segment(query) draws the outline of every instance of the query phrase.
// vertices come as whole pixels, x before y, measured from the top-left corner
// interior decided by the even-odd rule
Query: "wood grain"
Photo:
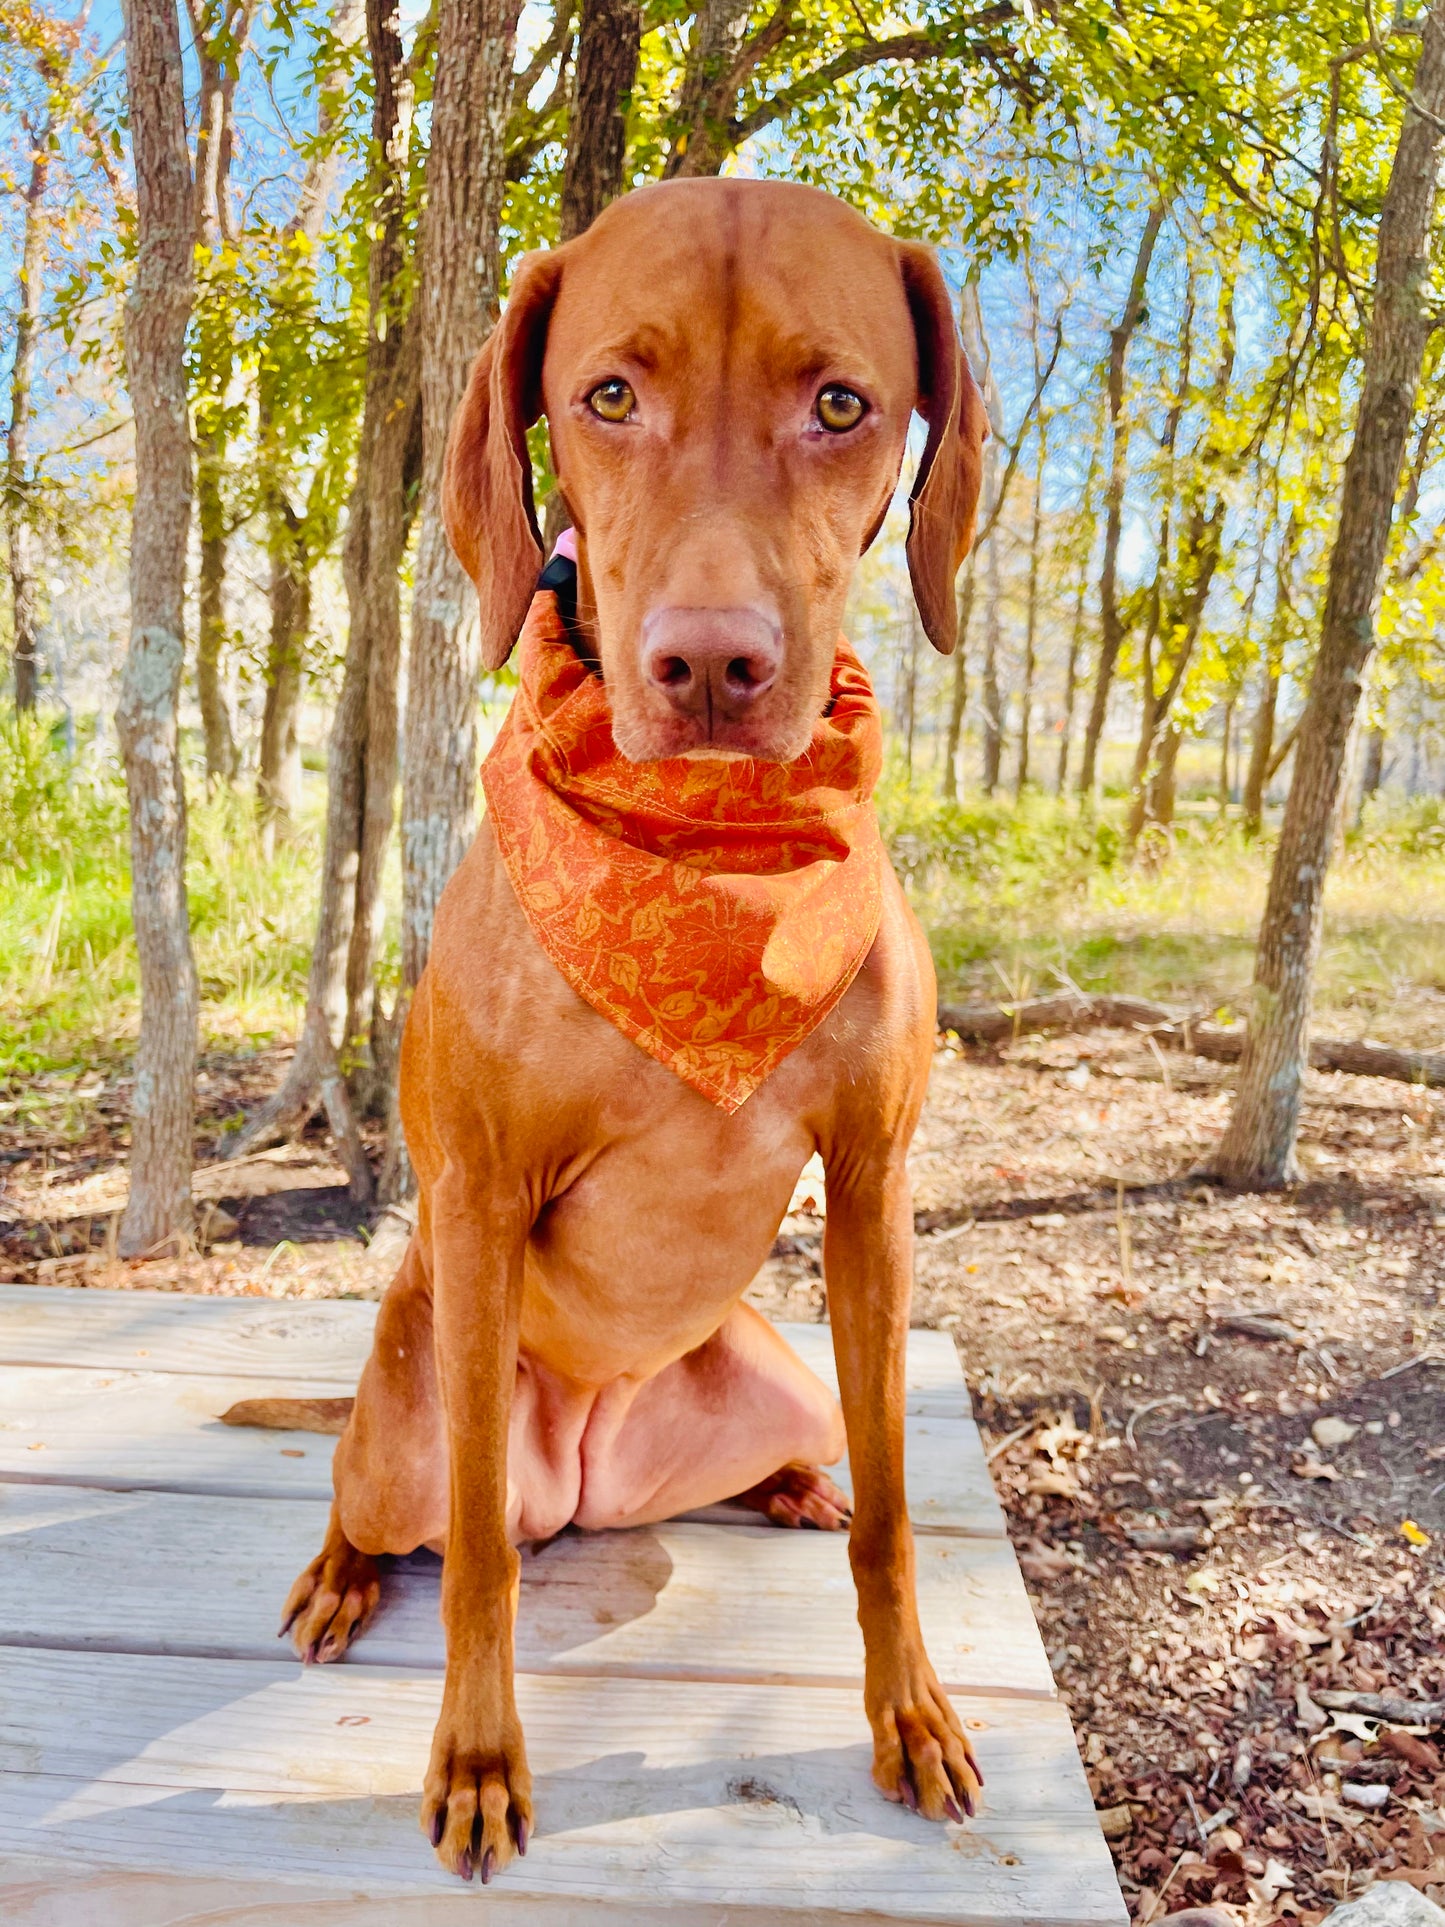
[[[862,1649],[845,1537],[762,1526],[725,1534],[705,1525],[675,1523],[628,1532],[564,1535],[537,1554],[524,1551],[516,1660],[521,1669],[546,1673],[846,1684],[862,1682]],[[114,1493],[76,1487],[0,1484],[0,1644],[269,1660],[289,1656],[276,1640],[280,1608],[292,1581],[323,1541],[328,1506],[319,1500],[215,1500],[168,1493]],[[925,1639],[944,1685],[962,1693],[1051,1697],[1054,1684],[1008,1542],[929,1535],[918,1540],[919,1603]],[[387,1574],[377,1616],[346,1662],[439,1671],[445,1663],[439,1612],[440,1560],[423,1553]]]
[[[377,1304],[352,1300],[298,1301],[203,1297],[161,1292],[57,1289],[43,1286],[0,1285],[0,1364],[127,1368],[157,1372],[308,1381],[318,1394],[352,1391],[370,1348]],[[944,1332],[912,1331],[907,1364],[908,1410],[915,1415],[964,1418],[971,1414],[968,1394],[953,1342]],[[783,1323],[776,1327],[809,1367],[836,1391],[831,1335],[827,1325]]]
[[[986,1809],[971,1826],[938,1828],[882,1800],[870,1783],[867,1727],[856,1690],[521,1677],[518,1696],[536,1780],[539,1826],[533,1850],[491,1890],[484,1905],[571,1904],[574,1918],[632,1920],[661,1905],[677,1923],[829,1922],[841,1915],[987,1926],[1122,1927],[1126,1919],[1065,1714],[1056,1705],[971,1699],[961,1706],[987,1775]],[[0,1737],[0,1853],[72,1857],[80,1880],[107,1866],[251,1881],[264,1869],[333,1902],[341,1893],[374,1899],[454,1893],[416,1831],[417,1795],[441,1683],[361,1666],[313,1670],[286,1665],[7,1650],[0,1657],[6,1680],[6,1721]],[[257,1926],[308,1917],[278,1910],[251,1915]],[[34,1896],[6,1919],[37,1921]]]
[[[153,1489],[232,1497],[330,1498],[333,1439],[320,1435],[227,1428],[219,1415],[239,1399],[259,1396],[304,1397],[323,1389],[316,1382],[73,1367],[0,1366],[0,1480],[74,1484],[114,1490]],[[1000,1537],[1004,1526],[975,1425],[968,1418],[909,1416],[906,1439],[910,1509],[917,1528]],[[833,1474],[847,1488],[847,1462]],[[725,1511],[709,1515],[731,1524],[735,1517]]]

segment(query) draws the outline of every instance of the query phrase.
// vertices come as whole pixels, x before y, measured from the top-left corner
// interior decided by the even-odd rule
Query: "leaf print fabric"
[[[614,745],[606,690],[569,647],[554,595],[538,592],[520,639],[520,687],[481,773],[488,813],[509,878],[538,941],[572,988],[638,1046],[728,1113],[734,1112],[841,999],[871,948],[879,922],[884,855],[871,798],[881,766],[881,720],[865,670],[841,638],[833,666],[830,701],[805,754],[790,764],[679,759],[634,765]]]

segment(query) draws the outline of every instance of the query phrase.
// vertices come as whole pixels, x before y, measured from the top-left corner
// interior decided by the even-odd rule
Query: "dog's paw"
[[[793,1462],[740,1495],[733,1502],[758,1511],[775,1524],[789,1528],[808,1527],[833,1531],[847,1529],[852,1517],[850,1500],[820,1467]]]
[[[520,1729],[499,1746],[467,1746],[450,1739],[445,1711],[434,1739],[421,1810],[421,1825],[444,1867],[468,1881],[476,1874],[484,1885],[517,1854],[525,1855],[533,1824],[531,1785]]]
[[[981,1803],[982,1775],[971,1746],[946,1695],[929,1669],[911,1683],[911,1690],[869,1710],[875,1739],[873,1777],[885,1797],[933,1820],[972,1818]]]
[[[285,1606],[278,1637],[290,1631],[297,1653],[305,1663],[324,1663],[341,1657],[372,1615],[381,1594],[378,1560],[357,1550],[338,1534],[334,1534],[293,1585]]]

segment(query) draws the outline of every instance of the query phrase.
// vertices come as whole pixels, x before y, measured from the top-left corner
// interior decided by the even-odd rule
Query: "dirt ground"
[[[942,1046],[913,1159],[918,1222],[915,1324],[951,1330],[959,1344],[1024,1572],[1134,1916],[1142,1922],[1213,1901],[1221,1922],[1311,1921],[1376,1878],[1402,1880],[1445,1902],[1445,1591],[1445,1095],[1343,1076],[1311,1077],[1301,1140],[1309,1181],[1285,1196],[1230,1196],[1187,1175],[1224,1124],[1230,1072],[1102,1032],[972,1054]],[[147,1287],[285,1297],[379,1294],[407,1232],[403,1221],[362,1222],[319,1135],[238,1166],[209,1163],[221,1120],[275,1086],[283,1054],[206,1063],[197,1192],[215,1207],[194,1255],[120,1265],[109,1242],[123,1191],[125,1084],[96,1078],[39,1080],[0,1101],[0,1276],[65,1286]],[[752,1296],[778,1317],[821,1318],[820,1219],[804,1188]]]

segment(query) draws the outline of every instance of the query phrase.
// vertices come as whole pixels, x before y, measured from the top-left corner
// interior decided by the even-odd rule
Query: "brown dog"
[[[850,1448],[855,1497],[850,1547],[866,1650],[865,1698],[880,1790],[936,1819],[973,1809],[979,1775],[920,1640],[903,1474],[904,1358],[911,1286],[911,1204],[905,1158],[928,1078],[936,994],[928,949],[890,870],[874,948],[836,1008],[733,1115],[700,1096],[575,996],[531,932],[486,823],[445,893],[403,1045],[401,1110],[420,1185],[419,1229],[380,1310],[373,1351],[335,1461],[335,1502],[326,1547],[295,1585],[286,1612],[299,1651],[321,1661],[341,1655],[377,1601],[379,1554],[444,1547],[442,1604],[449,1662],[421,1817],[446,1867],[486,1879],[528,1841],[532,1795],[511,1677],[519,1543],[562,1528],[639,1525],[737,1494],[781,1522],[841,1526],[847,1502],[816,1467]],[[927,633],[945,654],[954,644],[954,576],[972,533],[985,425],[933,255],[882,235],[830,196],[781,183],[699,180],[649,188],[617,203],[580,239],[520,263],[505,314],[481,354],[453,431],[447,482],[450,537],[480,591],[484,659],[500,666],[521,629],[541,562],[524,431],[544,412],[579,547],[578,619],[601,666],[616,744],[630,759],[799,756],[823,708],[849,580],[893,497],[914,409],[929,425],[912,499],[909,568]],[[828,1172],[825,1269],[843,1409],[741,1296],[767,1254],[802,1166],[816,1148]]]

